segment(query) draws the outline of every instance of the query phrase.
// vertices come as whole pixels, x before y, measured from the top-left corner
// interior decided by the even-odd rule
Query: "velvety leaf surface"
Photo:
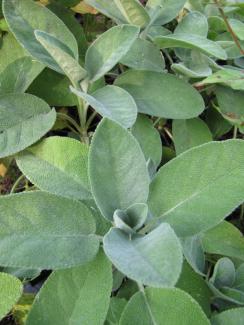
[[[244,308],[234,308],[222,312],[216,315],[214,315],[211,319],[211,324],[214,325],[241,325],[243,324],[244,314]]]
[[[49,106],[41,99],[29,94],[8,94],[0,96],[0,158],[12,155],[22,150],[36,142],[52,128],[56,119],[56,113],[55,109],[50,110]]]
[[[149,206],[157,221],[169,223],[174,229],[179,236],[190,236],[211,228],[218,224],[243,202],[243,198],[244,186],[242,180],[244,172],[244,143],[240,140],[230,140],[221,142],[212,142],[192,149],[184,153],[161,168],[151,185],[149,200]],[[206,215],[206,206],[208,212]]]
[[[78,265],[84,264],[92,260],[97,253],[99,245],[98,240],[92,235],[95,231],[95,223],[89,209],[83,204],[79,202],[63,198],[43,192],[29,192],[6,196],[2,196],[0,199],[1,208],[0,213],[1,222],[0,237],[0,265],[5,266],[28,268],[53,269],[67,268]]]
[[[56,271],[52,273],[37,296],[27,319],[26,325],[40,325],[69,324],[78,325],[82,324],[87,325],[98,325],[103,324],[109,306],[110,296],[112,285],[112,270],[111,265],[101,250],[97,257],[91,262],[83,266],[69,269]]]
[[[11,275],[4,273],[0,273],[0,320],[8,313],[21,296],[22,294],[23,287],[21,281],[19,280],[15,277]]]
[[[60,68],[53,59],[43,47],[36,39],[34,34],[34,30],[41,30],[51,34],[64,43],[72,52],[75,57],[78,58],[78,47],[75,39],[73,35],[63,22],[53,13],[45,7],[31,0],[26,0],[22,1],[16,0],[3,0],[3,10],[5,18],[12,32],[23,47],[34,57],[43,63],[56,71],[60,72]]]
[[[236,258],[244,261],[244,239],[241,232],[235,226],[225,221],[215,227],[203,233],[202,238],[203,249],[206,253],[226,256]]]
[[[153,72],[149,71],[143,71],[129,70],[117,78],[115,84],[123,88],[131,94],[137,105],[139,112],[165,118],[178,119],[186,119],[198,116],[204,109],[204,103],[202,98],[196,90],[190,85],[171,74]]]
[[[19,168],[32,183],[42,190],[65,197],[80,200],[91,199],[90,187],[88,177],[88,146],[74,139],[54,136],[56,137],[50,137],[35,146],[32,147],[17,156],[17,163]]]
[[[171,227],[167,224],[161,224],[160,226],[145,236],[139,235],[130,236],[121,230],[113,227],[108,234],[104,238],[104,251],[119,271],[135,281],[154,287],[174,286],[178,279],[181,271],[182,263],[182,249],[179,241]]]
[[[113,27],[98,37],[91,45],[88,49],[85,60],[85,67],[89,74],[90,79],[94,81],[98,79],[104,75],[113,68],[128,51],[136,39],[139,33],[139,28],[135,26],[131,25],[122,25]]]
[[[99,114],[116,122],[127,128],[131,127],[135,123],[137,115],[137,107],[133,98],[130,94],[123,89],[119,87],[111,85],[108,85],[99,89],[90,95],[81,91],[71,88],[72,92],[83,99],[93,107]]]
[[[115,3],[118,8],[129,24],[134,25],[141,27],[143,27],[149,23],[150,22],[150,18],[147,12],[138,0],[114,0]]]
[[[112,220],[115,209],[125,209],[135,203],[145,203],[148,197],[149,185],[149,178],[147,170],[145,158],[135,138],[126,130],[115,122],[104,118],[97,128],[94,136],[92,142],[89,155],[89,174],[91,185],[92,193],[98,206],[105,218]]]
[[[173,135],[174,143],[177,155],[189,149],[211,141],[212,141],[212,136],[210,131],[207,125],[199,118],[184,120],[173,120]]]
[[[128,302],[124,299],[115,297],[112,297],[110,300],[110,304],[105,325],[119,325],[119,321],[122,313],[127,303]]]
[[[155,165],[156,166],[158,166],[161,161],[162,155],[162,144],[159,132],[154,128],[153,123],[152,121],[145,116],[141,114],[137,118],[136,122],[131,130],[134,137],[136,138],[140,145],[145,157],[146,161],[151,158]]]
[[[120,325],[132,325],[136,324],[145,325],[160,325],[164,324],[173,325],[179,324],[186,325],[194,324],[195,325],[211,325],[208,319],[197,302],[189,295],[183,291],[175,288],[170,289],[166,288],[162,289],[151,288],[147,288],[144,293],[140,292],[136,293],[130,300],[124,310],[120,321]]]

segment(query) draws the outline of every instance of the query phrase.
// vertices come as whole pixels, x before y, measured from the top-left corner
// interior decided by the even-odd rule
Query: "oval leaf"
[[[0,158],[15,154],[36,142],[52,128],[56,119],[56,113],[55,109],[51,110],[47,104],[41,99],[29,94],[9,94],[0,96]]]
[[[92,142],[89,155],[89,174],[92,192],[96,202],[104,217],[113,221],[113,213],[118,209],[124,210],[135,203],[146,203],[148,197],[149,181],[149,176],[147,171],[146,162],[138,143],[130,133],[122,127],[116,123],[104,118],[96,130]]]
[[[221,142],[212,142],[192,149],[182,154],[161,168],[151,185],[149,200],[149,207],[156,218],[155,222],[166,222],[170,224],[179,236],[190,236],[211,228],[218,224],[243,202],[244,196],[244,184],[242,180],[244,176],[244,142],[240,140],[230,140]]]
[[[211,319],[211,324],[214,325],[241,325],[243,324],[244,314],[244,308],[234,308],[222,312],[216,315],[214,315]]]
[[[114,0],[114,1],[118,8],[129,24],[134,25],[141,27],[143,27],[149,23],[150,22],[150,18],[147,12],[138,0]]]
[[[182,263],[182,249],[179,241],[171,227],[167,224],[161,224],[160,226],[145,236],[137,235],[131,236],[119,229],[113,228],[110,231],[104,238],[104,251],[119,271],[135,281],[154,287],[174,286],[178,279],[181,271]]]
[[[19,267],[33,269],[37,268],[44,269],[55,269],[66,268],[87,263],[93,259],[97,253],[99,246],[99,242],[93,234],[95,231],[95,223],[90,211],[85,205],[80,202],[59,197],[43,192],[27,192],[19,194],[0,197],[1,208],[0,213],[1,222],[0,237],[0,265],[4,266]]]
[[[171,74],[153,72],[149,71],[143,71],[129,70],[116,79],[116,85],[122,87],[131,94],[137,105],[139,113],[140,112],[160,117],[175,119],[186,119],[198,116],[204,110],[204,103],[202,98],[196,90],[190,85]]]

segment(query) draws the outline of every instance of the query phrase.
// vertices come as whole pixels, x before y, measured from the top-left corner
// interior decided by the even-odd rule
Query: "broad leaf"
[[[228,222],[224,221],[217,226],[209,230],[202,235],[203,248],[206,253],[226,256],[238,259],[244,261],[244,239],[241,232],[235,226]]]
[[[163,72],[165,65],[164,58],[161,53],[159,49],[152,43],[144,39],[138,38],[133,44],[127,54],[119,61],[123,64],[131,68],[139,70],[146,70],[159,72]]]
[[[189,149],[211,141],[212,141],[212,136],[210,131],[207,125],[199,118],[184,120],[173,120],[173,135],[174,143],[177,155]]]
[[[78,48],[77,43],[73,35],[63,22],[53,13],[45,7],[31,0],[26,0],[22,1],[16,0],[3,0],[3,10],[5,18],[12,32],[23,47],[34,57],[46,65],[55,70],[62,73],[62,71],[50,55],[36,39],[34,34],[34,30],[41,30],[51,34],[67,46],[73,54],[75,58],[78,58]]]
[[[169,22],[176,17],[185,4],[186,0],[177,0],[179,1],[171,0],[148,0],[147,3],[146,7],[148,10],[151,17],[151,23],[157,25],[163,25]]]
[[[190,12],[185,16],[184,17],[177,26],[175,30],[175,33],[181,33],[198,35],[206,38],[208,34],[208,21],[205,15],[197,11],[194,11]]]
[[[126,23],[126,19],[118,9],[118,8],[113,0],[84,0],[86,4],[88,4],[96,9],[108,17],[112,19],[118,23],[118,24],[125,23]]]
[[[211,324],[214,325],[241,325],[243,324],[244,314],[244,308],[233,308],[214,315],[211,319]]]
[[[220,142],[212,142],[192,149],[184,153],[161,168],[151,185],[149,200],[149,207],[154,215],[155,220],[151,222],[166,222],[170,224],[179,236],[190,236],[214,227],[218,224],[243,202],[244,185],[242,179],[244,175],[244,171],[242,167],[244,163],[244,143],[240,140],[231,140]]]
[[[133,136],[126,130],[115,122],[104,118],[97,128],[94,136],[92,142],[89,155],[89,174],[91,185],[92,193],[98,206],[105,218],[112,220],[115,209],[125,209],[135,203],[145,203],[148,197],[149,183],[149,178],[145,159],[139,145]]]
[[[207,55],[212,56],[219,59],[226,60],[227,58],[226,52],[220,47],[217,43],[207,39],[205,37],[197,36],[193,34],[176,33],[172,35],[162,36],[154,38],[154,40],[155,44],[156,44],[162,48],[177,48],[196,49]]]
[[[129,24],[134,25],[141,27],[143,27],[146,25],[150,22],[150,18],[147,12],[139,1],[135,0],[114,0],[114,2],[123,16],[124,16],[126,20]]]
[[[115,84],[127,90],[133,97],[137,105],[139,112],[165,118],[178,119],[186,119],[198,116],[204,110],[204,103],[202,98],[199,94],[193,87],[175,76],[170,74],[147,71],[143,71],[129,70],[117,78]]]
[[[88,177],[88,149],[87,145],[81,143],[74,139],[61,137],[49,137],[40,143],[28,149],[16,157],[18,166],[24,175],[35,185],[42,190],[65,197],[81,200],[91,199],[90,187]]]
[[[0,320],[8,313],[21,296],[22,294],[23,287],[21,281],[19,280],[15,277],[11,275],[4,273],[0,273]]]
[[[56,271],[52,273],[38,294],[33,304],[25,325],[41,325],[45,323],[47,325],[61,324],[86,325],[101,325],[105,319],[109,305],[109,301],[112,285],[112,270],[111,265],[101,250],[95,260],[90,263],[83,266],[69,269]]]
[[[72,53],[66,45],[50,34],[40,31],[36,30],[34,33],[36,38],[40,43],[47,51],[63,72],[71,81],[75,85],[79,83],[83,79],[84,79],[87,73],[79,64],[77,60],[74,57]]]
[[[219,259],[214,268],[213,274],[212,275],[209,281],[217,288],[226,287],[232,287],[235,281],[235,267],[233,263],[230,259],[225,257],[226,258],[223,258]]]
[[[14,154],[22,150],[36,142],[52,128],[56,119],[56,113],[54,109],[50,110],[49,106],[41,99],[29,94],[8,94],[0,96],[0,158]]]
[[[139,28],[135,26],[129,25],[122,25],[113,27],[98,37],[91,45],[88,49],[85,60],[85,67],[89,74],[89,78],[93,81],[97,80],[111,70],[120,60],[128,51],[138,36],[139,32]]]
[[[201,240],[199,236],[193,236],[191,237],[187,237],[183,239],[182,240],[183,253],[187,261],[197,274],[204,275],[205,267],[205,257],[203,249]]]
[[[139,143],[144,154],[144,155],[147,162],[150,158],[152,160],[156,167],[160,164],[162,156],[162,144],[159,132],[154,128],[153,123],[150,119],[143,115],[138,115],[138,116],[137,120],[132,129],[132,133]]]
[[[179,241],[171,227],[167,224],[161,224],[160,226],[145,236],[139,235],[129,235],[119,229],[113,228],[110,231],[104,238],[104,251],[119,271],[120,271],[128,277],[138,282],[154,287],[174,286],[178,279],[181,271],[182,263],[182,249]]]
[[[179,289],[174,288],[170,289],[166,288],[162,289],[148,288],[143,292],[138,292],[132,297],[126,306],[121,316],[120,325],[133,325],[137,324],[144,325],[159,325],[164,324],[173,325],[179,324],[184,325],[188,325],[192,324],[197,325],[209,325],[211,324],[199,305],[190,295]]]
[[[95,231],[95,224],[91,212],[85,205],[80,202],[59,197],[43,192],[28,192],[19,194],[0,197],[1,208],[0,213],[1,224],[0,235],[0,265],[5,266],[28,268],[53,269],[67,268],[87,263],[93,259],[98,252],[99,242],[96,237],[92,235]]]
[[[95,109],[98,113],[104,117],[108,118],[122,125],[123,127],[128,128],[132,126],[135,123],[137,115],[137,107],[134,100],[132,96],[122,88],[111,85],[108,85],[99,89],[90,95],[79,90],[72,88],[71,89],[72,92],[84,100]]]
[[[119,321],[122,313],[127,303],[128,302],[124,299],[119,298],[115,297],[112,297],[110,300],[110,304],[105,325],[119,325]]]

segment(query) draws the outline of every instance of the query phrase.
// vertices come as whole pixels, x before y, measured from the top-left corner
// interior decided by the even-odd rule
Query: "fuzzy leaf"
[[[150,18],[147,12],[139,1],[135,0],[114,0],[115,3],[119,10],[125,18],[128,23],[132,25],[137,25],[135,26],[143,27],[149,23],[150,22]]]
[[[231,308],[233,309],[226,310],[218,314],[215,314],[211,319],[211,324],[214,325],[241,325],[243,324],[244,314],[244,308]]]

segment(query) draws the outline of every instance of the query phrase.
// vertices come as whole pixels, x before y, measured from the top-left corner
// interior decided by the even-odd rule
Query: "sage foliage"
[[[137,325],[241,325],[244,321],[244,89],[244,1],[177,0],[71,0],[1,0],[0,5],[0,268],[0,320],[6,321],[10,316],[20,325],[81,325]],[[26,289],[38,283],[38,289],[31,296]]]

